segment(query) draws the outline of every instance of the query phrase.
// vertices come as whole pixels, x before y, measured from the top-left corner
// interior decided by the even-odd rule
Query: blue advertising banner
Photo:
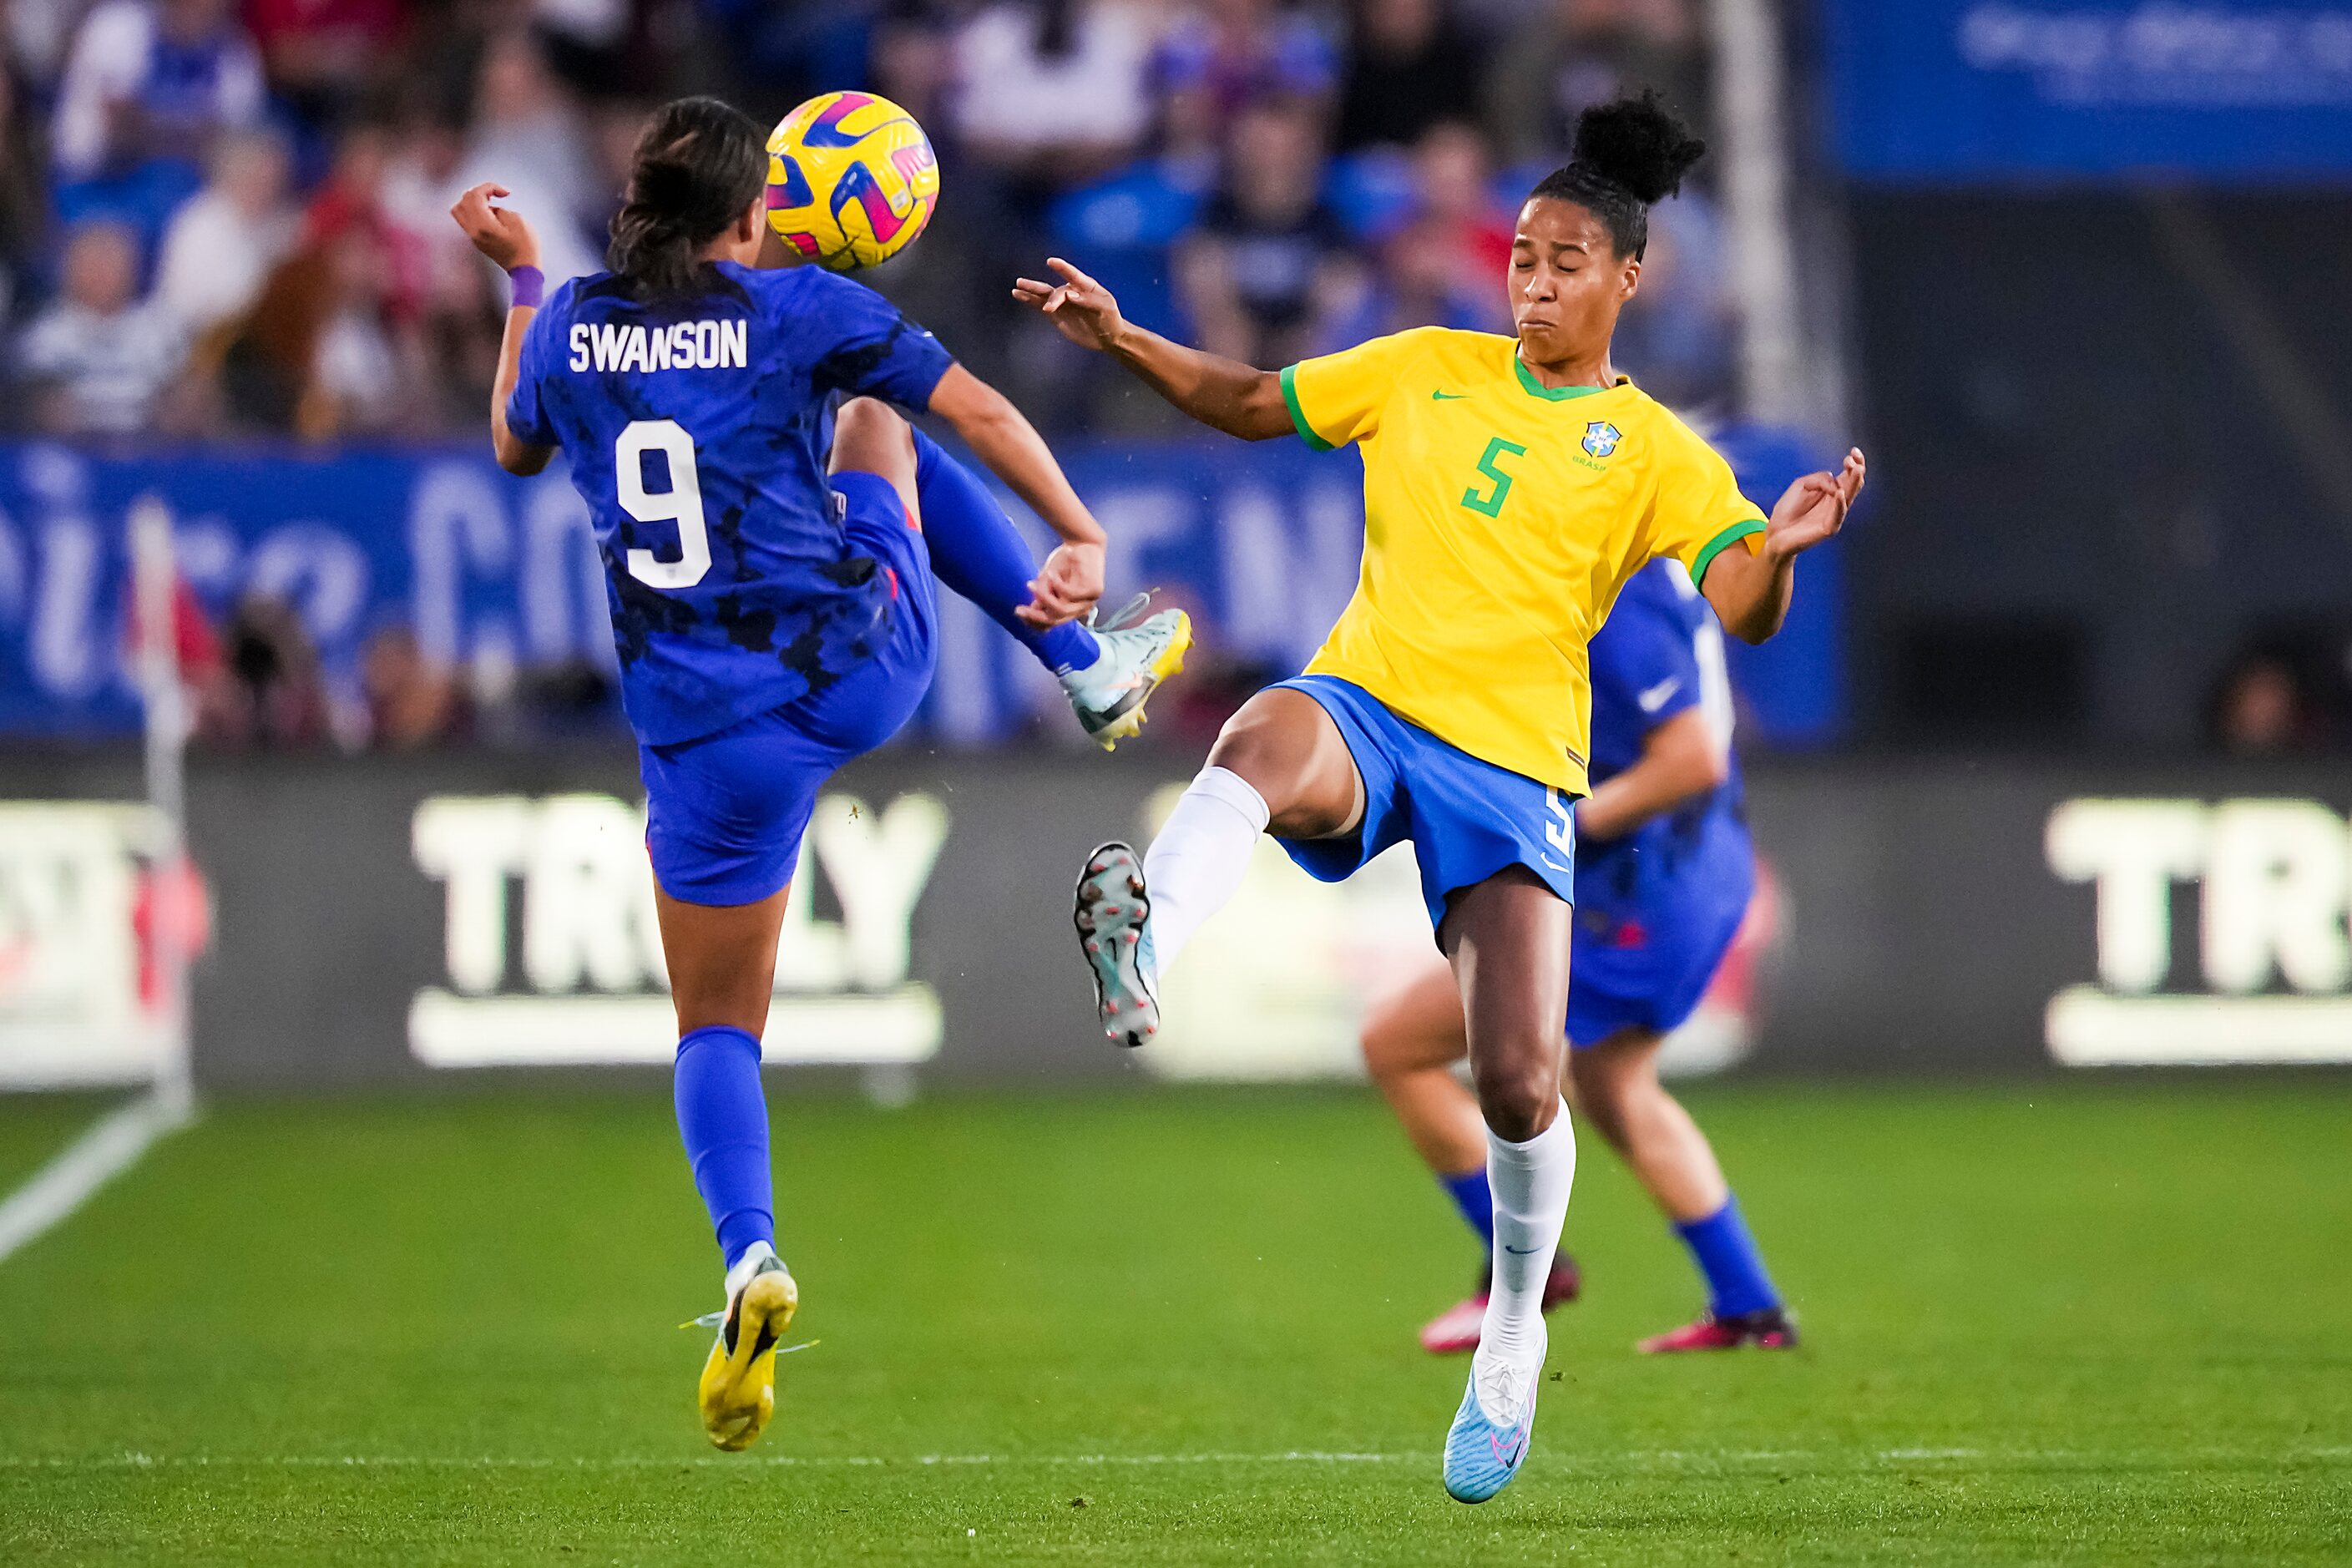
[[[614,664],[603,577],[580,502],[561,469],[525,481],[502,474],[485,456],[445,450],[350,451],[329,456],[213,449],[106,456],[53,445],[0,446],[0,733],[86,735],[127,731],[139,722],[129,660],[126,515],[141,497],[157,496],[172,512],[179,565],[195,601],[217,626],[250,595],[289,605],[315,647],[336,735],[355,745],[367,736],[361,672],[370,642],[392,632],[411,635],[427,661],[464,671],[479,699],[494,704],[522,673],[562,666],[610,672]],[[1353,591],[1362,541],[1360,470],[1351,453],[1318,455],[1287,442],[1243,447],[1076,445],[1062,453],[1072,479],[1110,531],[1109,598],[1152,587],[1195,615],[1203,648],[1249,673],[1277,679],[1302,667]],[[940,670],[919,725],[939,742],[982,745],[1031,730],[1070,734],[1056,686],[1026,653],[969,605],[944,595]],[[1734,647],[1733,672],[1758,725],[1784,744],[1834,740],[1844,720],[1835,549],[1814,552],[1789,629],[1762,650]],[[1751,493],[1768,505],[1791,478],[1824,460],[1807,442],[1778,432],[1731,431],[1717,437]],[[1046,531],[1014,506],[1042,552]]]
[[[1823,40],[1830,58],[1837,154],[1849,173],[1866,181],[1926,184],[2168,175],[2223,184],[2352,183],[2352,0],[1823,0]]]

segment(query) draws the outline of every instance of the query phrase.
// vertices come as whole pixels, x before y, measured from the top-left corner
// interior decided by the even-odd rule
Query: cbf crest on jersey
[[[1587,454],[1596,458],[1602,458],[1612,455],[1622,438],[1622,433],[1613,424],[1604,421],[1589,422],[1581,445]]]

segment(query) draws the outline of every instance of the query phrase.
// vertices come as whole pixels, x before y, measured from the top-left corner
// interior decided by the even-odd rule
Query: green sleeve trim
[[[1694,584],[1702,587],[1706,572],[1717,555],[1728,546],[1750,536],[1766,532],[1766,523],[1760,518],[1750,518],[1730,525],[1717,535],[1698,552],[1693,563],[1691,574]]]
[[[1334,450],[1334,445],[1321,437],[1311,426],[1303,411],[1295,385],[1296,364],[1283,368],[1279,374],[1279,384],[1285,402],[1297,433],[1309,448],[1321,453]]]

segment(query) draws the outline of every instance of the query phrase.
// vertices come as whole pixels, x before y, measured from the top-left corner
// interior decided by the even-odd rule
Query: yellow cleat
[[[1137,734],[1145,721],[1147,702],[1159,685],[1181,672],[1193,638],[1189,616],[1181,609],[1164,611],[1139,621],[1130,621],[1135,613],[1148,605],[1148,595],[1139,595],[1118,614],[1094,627],[1102,654],[1095,665],[1064,678],[1064,689],[1086,733],[1108,752],[1120,741]]]
[[[797,1285],[781,1261],[771,1257],[730,1302],[699,1380],[698,1401],[703,1427],[714,1447],[731,1452],[748,1448],[763,1432],[773,1414],[775,1362],[779,1342],[794,1317],[798,1305]]]

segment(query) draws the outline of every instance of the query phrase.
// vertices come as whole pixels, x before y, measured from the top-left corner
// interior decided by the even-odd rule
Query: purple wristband
[[[511,308],[537,308],[542,303],[545,287],[545,277],[541,268],[526,265],[515,268],[509,274],[511,289]]]

